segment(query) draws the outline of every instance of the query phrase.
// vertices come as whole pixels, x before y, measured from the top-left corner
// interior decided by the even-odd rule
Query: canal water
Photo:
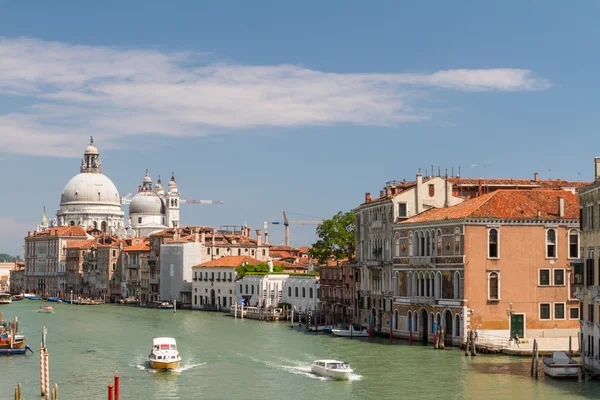
[[[290,329],[287,324],[234,319],[220,314],[194,311],[154,310],[115,305],[91,306],[54,305],[56,312],[52,314],[37,313],[36,309],[47,302],[24,300],[0,307],[5,320],[11,320],[16,315],[35,355],[0,357],[0,399],[13,399],[15,385],[22,382],[24,399],[34,399],[39,397],[39,347],[42,327],[47,326],[51,385],[59,383],[59,399],[107,399],[107,385],[117,370],[121,379],[120,391],[122,400],[135,399],[353,399],[562,399],[600,398],[600,384],[595,382],[557,381],[541,376],[538,382],[530,377],[528,360],[503,356],[488,356],[466,357],[458,349],[435,351],[430,347],[397,341],[391,346],[386,339],[356,339],[338,338],[323,334],[312,334]],[[148,368],[147,361],[153,337],[167,336],[176,338],[183,360],[180,372],[153,372]],[[350,362],[355,374],[350,381],[334,381],[318,378],[310,373],[311,361],[322,358],[331,358]]]

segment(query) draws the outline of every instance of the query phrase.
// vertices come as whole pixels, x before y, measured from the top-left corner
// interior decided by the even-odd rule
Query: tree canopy
[[[324,264],[331,260],[341,260],[347,257],[352,257],[354,253],[355,233],[355,216],[353,211],[344,212],[340,211],[330,219],[324,220],[317,228],[317,236],[320,238],[312,245],[311,256],[317,259],[319,263]]]
[[[18,257],[14,257],[9,255],[9,254],[4,253],[0,253],[0,262],[6,263],[9,262],[13,262],[18,259]]]
[[[265,273],[269,273],[269,267],[267,263],[261,263],[254,265],[246,265],[236,268],[237,278],[243,278],[247,273],[254,272]],[[275,265],[273,267],[273,272],[283,272],[283,267]]]

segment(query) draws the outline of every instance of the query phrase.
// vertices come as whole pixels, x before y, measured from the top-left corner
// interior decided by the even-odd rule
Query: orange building
[[[487,335],[505,337],[569,336],[578,334],[579,302],[570,283],[571,271],[570,262],[579,258],[579,198],[570,190],[498,190],[453,206],[429,210],[398,224],[394,230],[394,291],[393,334],[400,337],[408,337],[410,328],[416,340],[432,340],[434,324],[445,327],[447,345],[462,343],[466,329],[477,329],[480,337]],[[386,323],[390,316],[373,309],[372,324]]]

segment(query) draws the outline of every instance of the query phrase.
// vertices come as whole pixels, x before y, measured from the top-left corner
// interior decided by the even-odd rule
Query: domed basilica
[[[86,228],[95,228],[107,232],[115,232],[125,226],[123,220],[124,214],[121,207],[121,200],[117,188],[109,178],[102,173],[101,164],[99,153],[93,142],[93,138],[90,138],[90,145],[86,148],[80,169],[80,173],[75,176],[68,182],[63,191],[59,209],[56,214],[59,226],[76,225]]]
[[[90,144],[85,150],[79,173],[68,182],[63,191],[59,208],[53,221],[48,221],[45,211],[41,223],[37,227],[38,232],[42,231],[49,226],[78,226],[96,229],[123,237],[146,236],[169,227],[177,226],[179,219],[180,196],[174,174],[168,184],[166,193],[159,177],[156,185],[152,188],[152,181],[147,171],[142,183],[129,205],[129,226],[125,228],[122,207],[123,202],[114,183],[102,173],[101,164],[99,153],[93,142],[93,138],[90,138]]]

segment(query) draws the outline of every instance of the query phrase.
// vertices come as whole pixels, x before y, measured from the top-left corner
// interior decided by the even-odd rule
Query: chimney
[[[262,244],[262,230],[258,229],[256,230],[257,242],[257,246],[261,246]]]
[[[423,183],[422,175],[420,171],[418,172],[416,176],[415,197],[416,197],[415,201],[416,205],[416,213],[419,214],[422,210],[422,206],[421,197],[422,199],[421,187]]]
[[[365,202],[367,203],[371,202],[371,195],[368,191],[366,194],[365,192]]]
[[[482,194],[482,181],[480,178],[479,180],[478,184],[479,182],[478,196],[481,196]]]
[[[536,171],[534,174],[534,182],[538,182],[539,178],[539,175]]]
[[[565,207],[564,198],[563,196],[559,196],[558,199],[559,213],[559,217],[563,218],[565,215]]]
[[[596,180],[600,179],[600,157],[595,157],[595,180]]]
[[[196,228],[192,231],[194,231],[194,242],[197,243],[199,242],[199,228]]]
[[[386,197],[391,197],[392,193],[392,190],[390,186],[386,186]]]
[[[204,245],[205,241],[205,232],[204,229],[201,233],[201,243],[203,243]]]
[[[265,232],[264,235],[264,243],[267,244],[268,244],[268,232]]]

